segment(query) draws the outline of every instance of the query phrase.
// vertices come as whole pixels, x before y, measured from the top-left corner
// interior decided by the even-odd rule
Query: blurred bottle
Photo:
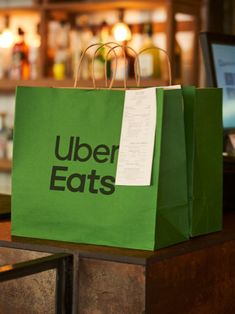
[[[110,42],[113,42],[113,36],[112,38],[111,33],[110,26],[106,23],[108,22],[103,21],[101,25],[100,36],[100,41],[102,44],[106,44],[109,43],[109,46],[106,46],[102,47],[100,51],[101,57],[104,63],[104,67],[105,65],[105,59],[107,58],[106,67],[107,68],[103,70],[106,70],[107,75],[108,79],[111,75],[111,63],[112,53],[108,55],[108,51],[109,51],[111,46]]]
[[[46,72],[47,76],[52,77],[53,77],[53,68],[56,50],[57,48],[57,41],[56,43],[57,34],[59,31],[60,25],[58,21],[54,20],[50,20],[48,24],[48,32],[47,51],[47,55]]]
[[[56,79],[60,80],[65,78],[66,77],[70,76],[71,69],[70,66],[69,42],[69,38],[70,24],[65,21],[61,21],[60,23],[60,27],[58,28],[56,42],[56,47],[54,55],[53,74],[55,79]]]
[[[102,47],[97,51],[96,56],[95,55],[96,50],[100,47],[97,45],[90,49],[89,53],[90,53],[91,60],[95,57],[94,62],[94,69],[92,69],[92,63],[91,61],[89,67],[90,69],[90,76],[92,77],[94,70],[94,78],[98,80],[100,80],[104,78],[105,68],[105,49],[106,48]],[[103,44],[101,36],[101,27],[99,26],[94,26],[93,29],[93,35],[89,44],[89,45],[98,44]]]
[[[29,47],[29,58],[28,56],[29,61],[30,75],[30,79],[37,79],[39,76],[39,66],[40,68],[39,62],[39,58],[40,52],[39,52],[41,41],[41,39],[39,33],[39,25],[37,25],[36,30],[31,40]]]
[[[9,128],[7,134],[6,150],[6,158],[10,160],[12,160],[13,156],[13,128]]]
[[[12,32],[10,28],[10,19],[9,15],[4,15],[6,16],[2,16],[1,26],[0,37],[0,78],[10,78],[11,73],[12,59],[12,47],[14,43],[14,37]]]
[[[175,39],[174,56],[174,83],[176,84],[180,84],[182,75],[182,69],[181,71],[182,63],[182,50],[177,40]]]
[[[28,61],[29,48],[27,44],[26,45],[24,36],[25,32],[19,26],[18,31],[18,38],[17,42],[13,45],[12,52],[12,63],[11,78],[16,80],[21,79],[29,79],[30,74],[29,67],[29,59]]]
[[[127,44],[137,52],[139,51],[143,43],[144,37],[144,36],[141,32],[141,24],[134,24],[130,26],[132,36],[131,41]]]
[[[53,77],[57,80],[62,80],[65,78],[66,74],[66,54],[64,50],[62,49],[57,49],[54,57],[53,72]]]
[[[117,55],[117,65],[116,74],[115,76],[116,80],[123,80],[126,76],[127,80],[129,78],[133,78],[134,76],[134,69],[135,57],[131,50],[131,49],[128,48],[127,43],[128,42],[123,42],[122,45],[123,48],[118,48],[115,50]],[[113,57],[112,62],[112,72],[115,73],[115,60]],[[125,56],[124,58],[124,54],[125,52]]]
[[[1,49],[0,50],[0,79],[4,78],[4,70],[3,55]]]
[[[117,68],[115,72],[115,67],[116,63],[115,58],[113,58],[112,63],[112,72],[116,75],[114,75],[117,80],[122,80],[126,77],[127,78],[133,78],[134,76],[134,69],[135,57],[131,49],[130,50],[128,44],[131,40],[132,36],[131,31],[129,25],[124,22],[124,11],[120,9],[119,15],[119,19],[117,23],[115,23],[112,29],[114,40],[122,46],[122,50],[121,48],[117,48],[115,51],[117,55]]]
[[[80,35],[81,30],[78,25],[75,24],[70,31],[70,45],[71,63],[71,68],[72,76],[74,79],[77,69],[78,71],[78,66],[81,55],[82,50],[81,35],[81,33]]]
[[[96,50],[98,49],[94,62],[94,74],[96,79],[104,79],[105,73],[106,70],[107,77],[110,77],[111,71],[111,55],[107,56],[108,52],[110,48],[107,46],[103,46],[101,45],[106,44],[111,41],[110,37],[110,33],[108,24],[104,21],[103,21],[100,26],[95,26],[93,29],[93,36],[92,40],[90,44],[99,44],[102,46],[95,46],[93,50],[92,48],[90,51],[92,55],[90,56],[93,57]],[[107,58],[107,62],[105,65],[105,63],[106,58]],[[106,64],[106,69],[104,68]]]
[[[6,125],[6,114],[7,113],[3,112],[1,113],[0,114],[0,159],[2,159],[6,158],[7,138],[8,136],[8,131]]]
[[[79,34],[80,34],[81,49],[81,53],[80,58],[82,54],[88,46],[92,43],[93,33],[89,25],[89,19],[88,15],[80,15],[77,20],[77,24],[80,30]],[[92,50],[88,50],[86,54],[84,56],[80,71],[80,79],[86,80],[90,78],[90,66],[92,54]]]
[[[161,76],[160,52],[156,47],[152,39],[153,32],[152,29],[152,25],[151,23],[147,23],[145,24],[144,25],[144,36],[145,38],[141,47],[140,46],[140,51],[145,49],[147,50],[142,53],[141,53],[139,57],[141,77],[146,78],[160,78]]]

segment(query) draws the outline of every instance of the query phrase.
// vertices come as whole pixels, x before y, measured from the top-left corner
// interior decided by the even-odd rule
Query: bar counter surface
[[[43,252],[72,252],[77,259],[77,291],[78,313],[126,314],[157,313],[188,313],[208,314],[235,313],[235,212],[224,212],[224,230],[213,234],[198,237],[186,242],[154,252],[122,249],[99,246],[74,244],[70,243],[17,237],[12,238],[10,234],[10,221],[5,219],[0,222],[0,248],[7,248]]]

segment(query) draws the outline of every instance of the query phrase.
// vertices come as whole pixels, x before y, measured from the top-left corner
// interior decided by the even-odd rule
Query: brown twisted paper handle
[[[82,63],[84,59],[85,55],[90,48],[97,46],[99,46],[93,55],[92,60],[92,78],[93,86],[94,90],[96,87],[96,83],[94,69],[94,64],[96,56],[99,50],[103,47],[107,47],[110,49],[109,50],[106,55],[105,60],[105,84],[106,88],[112,89],[116,76],[117,68],[117,55],[115,51],[116,48],[121,48],[124,57],[125,67],[127,66],[127,62],[125,49],[124,45],[117,44],[116,42],[108,42],[103,44],[101,43],[96,43],[89,46],[84,50],[79,61],[75,75],[74,88],[76,88],[78,84],[78,80],[79,80]],[[108,57],[111,52],[113,52],[115,57],[115,65],[114,72],[111,79],[109,87],[108,87],[107,70],[107,63]],[[140,66],[138,58],[138,55],[134,49],[126,45],[126,49],[130,49],[133,53],[135,56],[134,68],[135,80],[138,87],[140,83]],[[127,74],[125,70],[124,77],[124,89],[128,88],[127,87]]]
[[[113,51],[114,50],[119,47],[122,48],[124,57],[125,67],[125,68],[127,67],[127,63],[125,49],[130,49],[133,53],[135,55],[134,70],[135,80],[138,87],[140,83],[140,67],[138,55],[134,49],[129,46],[126,46],[117,44],[109,50],[107,54],[107,58],[109,54],[109,53]],[[125,70],[124,77],[124,89],[127,89],[127,74]],[[114,79],[110,84],[110,88],[112,88]]]
[[[172,85],[172,72],[170,58],[166,50],[165,50],[161,48],[156,46],[151,46],[153,47],[150,47],[143,49],[140,51],[139,51],[137,55],[138,55],[138,63],[139,61],[139,57],[141,54],[142,53],[148,50],[152,49],[156,49],[163,52],[165,54],[167,62],[168,70],[169,86]],[[136,58],[135,62],[137,60]]]
[[[113,42],[110,42],[102,44],[97,48],[92,58],[92,75],[93,87],[96,88],[95,74],[94,71],[94,64],[96,56],[99,50],[106,46],[110,48],[107,54],[106,53],[105,62],[105,82],[106,89],[108,86],[107,69],[107,63],[109,51],[113,48],[112,47],[111,45],[116,44]],[[113,50],[115,57],[115,64],[114,73],[112,76],[109,88],[110,90],[112,86],[116,76],[117,66],[117,56],[115,50]]]
[[[109,44],[107,43],[108,44],[96,43],[91,45],[90,45],[83,51],[80,59],[75,73],[74,88],[78,87],[77,86],[80,75],[82,64],[83,61],[86,54],[88,50],[92,48],[92,47],[99,46],[98,51],[100,48],[100,46],[108,46],[110,48],[112,47],[107,45]],[[94,68],[94,57],[93,55],[92,62],[92,76],[93,86],[95,89],[95,85]],[[107,79],[106,66],[105,68],[105,75],[106,81]],[[114,50],[115,59],[117,60],[117,56]],[[107,86],[107,82],[105,82],[106,84]]]

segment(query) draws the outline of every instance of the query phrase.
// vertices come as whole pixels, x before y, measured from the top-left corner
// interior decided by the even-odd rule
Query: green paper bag
[[[151,181],[151,186],[114,186],[122,120],[125,90],[90,90],[51,88],[17,87],[16,100],[12,192],[12,235],[19,236],[130,248],[152,250],[174,244],[188,239],[188,210],[184,122],[181,89],[164,91],[160,89],[156,92],[157,122]]]
[[[198,89],[194,87],[182,87],[185,110],[185,123],[186,145],[187,158],[188,180],[189,204],[190,230],[190,235],[195,236],[212,232],[218,231],[222,229],[222,142],[223,135],[222,126],[222,90],[213,88]]]

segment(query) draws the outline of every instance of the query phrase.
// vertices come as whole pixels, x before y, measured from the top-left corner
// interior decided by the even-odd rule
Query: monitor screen
[[[225,129],[235,129],[235,36],[229,35],[206,33],[201,33],[200,36],[202,49],[203,53],[203,57],[205,62],[207,82],[209,86],[219,87],[223,88],[223,125]]]
[[[223,120],[224,128],[235,128],[235,46],[229,45],[217,44],[212,44],[212,49],[213,59],[215,67],[215,73],[217,82],[217,86],[222,87],[223,89]]]

